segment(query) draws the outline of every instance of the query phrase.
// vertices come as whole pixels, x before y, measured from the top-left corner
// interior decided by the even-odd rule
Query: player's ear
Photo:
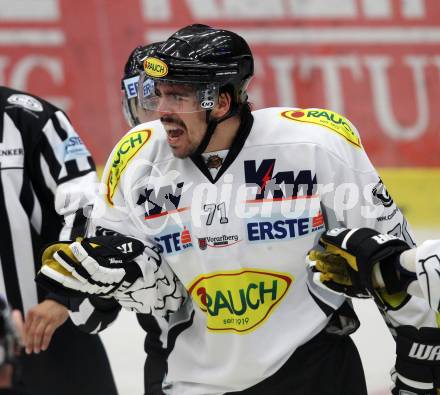
[[[231,105],[232,101],[231,96],[228,92],[222,92],[221,94],[220,92],[218,99],[217,104],[212,111],[212,115],[216,118],[220,118],[227,114],[229,112]]]

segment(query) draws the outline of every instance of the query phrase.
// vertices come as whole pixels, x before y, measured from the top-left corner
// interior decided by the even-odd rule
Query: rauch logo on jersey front
[[[266,321],[284,297],[294,279],[290,274],[254,269],[242,269],[244,270],[228,271],[199,276],[188,288],[193,299],[207,316],[207,329],[214,332],[230,332],[243,334],[251,332]]]
[[[192,238],[191,233],[188,226],[184,225],[183,228],[176,226],[167,228],[166,232],[159,235],[154,238],[158,243],[160,248],[160,253],[165,253],[169,255],[172,255],[184,252],[186,250],[193,247]]]

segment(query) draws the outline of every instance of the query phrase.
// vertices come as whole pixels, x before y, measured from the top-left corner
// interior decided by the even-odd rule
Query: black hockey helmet
[[[246,88],[254,72],[254,66],[252,53],[246,41],[236,33],[226,30],[213,28],[209,26],[200,24],[193,24],[179,30],[171,36],[156,49],[153,54],[144,60],[145,77],[149,77],[156,81],[168,81],[172,83],[194,84],[198,85],[198,97],[200,101],[199,111],[208,110],[215,106],[215,100],[211,100],[220,92],[227,91],[231,92],[234,114],[238,105],[247,102]],[[143,100],[142,105],[146,108],[151,108],[155,104],[145,103]]]
[[[122,98],[122,103],[123,113],[126,120],[130,127],[133,127],[140,123],[137,106],[138,96],[138,90],[139,76],[143,69],[143,60],[149,56],[162,42],[157,42],[144,46],[138,46],[131,52],[124,67],[123,76],[121,80]],[[144,87],[148,92],[148,80],[144,83]]]

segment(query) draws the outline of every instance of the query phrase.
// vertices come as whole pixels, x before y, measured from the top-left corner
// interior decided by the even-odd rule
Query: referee
[[[93,159],[64,113],[53,105],[33,95],[0,86],[0,294],[6,295],[11,308],[20,310],[25,315],[25,337],[26,353],[21,356],[19,374],[16,381],[28,392],[34,395],[116,395],[117,391],[106,354],[99,337],[86,334],[77,329],[68,318],[69,299],[37,289],[34,278],[39,266],[39,253],[44,245],[58,239],[73,239],[84,232],[86,218],[80,209],[92,202],[97,183],[97,178]]]

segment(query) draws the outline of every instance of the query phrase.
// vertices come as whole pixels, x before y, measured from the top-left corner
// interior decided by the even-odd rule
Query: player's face
[[[174,155],[179,158],[185,158],[194,153],[202,140],[206,130],[205,111],[194,111],[193,109],[199,106],[194,94],[190,87],[181,85],[161,84],[157,88],[160,97],[157,110],[160,115],[160,119],[167,133],[167,137],[168,143],[172,150]],[[188,108],[188,112],[182,111]]]

